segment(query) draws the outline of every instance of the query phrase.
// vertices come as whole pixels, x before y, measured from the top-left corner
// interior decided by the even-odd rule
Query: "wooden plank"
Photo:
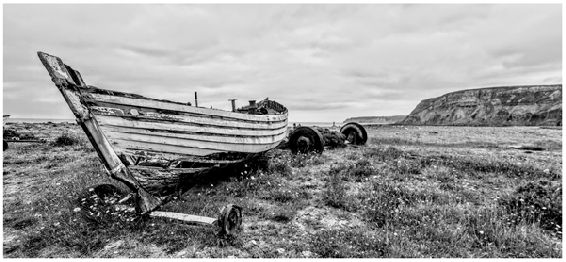
[[[116,148],[149,150],[171,153],[172,154],[180,154],[200,156],[204,156],[215,153],[224,152],[233,152],[256,153],[265,151],[275,147],[278,143],[259,145],[250,145],[224,144],[212,142],[196,141],[190,141],[173,138],[154,137],[130,134],[132,135],[127,135],[116,133],[111,133],[108,137],[109,139]]]
[[[146,189],[154,194],[159,195],[165,192],[175,192],[182,188],[193,179],[204,174],[213,167],[191,168],[167,168],[147,166],[138,166],[130,166],[132,173],[138,182],[143,185]]]
[[[184,105],[188,105],[188,103],[186,102],[180,102],[163,99],[158,99],[145,97],[138,94],[122,92],[120,91],[104,89],[100,88],[90,85],[89,85],[85,88],[81,89],[81,93],[86,94],[86,93],[93,94],[103,94],[107,95],[123,97],[127,97],[141,99],[153,100],[157,101],[161,101],[170,103],[174,103]]]
[[[231,118],[236,119],[268,122],[279,121],[287,119],[287,113],[279,115],[251,115],[227,111],[217,109],[213,109],[183,105],[176,103],[167,103],[169,102],[135,98],[121,97],[99,94],[88,94],[92,99],[108,103],[111,103],[121,105],[126,105],[158,109],[162,109],[187,113],[204,115],[208,115]]]
[[[181,156],[185,155],[190,156],[204,156],[216,153],[225,152],[222,150],[202,149],[198,148],[188,148],[177,146],[148,143],[122,140],[113,141],[117,153],[121,153],[123,149],[137,151],[145,151],[157,153],[164,153],[173,154]]]
[[[257,130],[270,130],[283,128],[287,126],[287,121],[285,120],[269,123],[271,122],[248,122],[240,120],[227,120],[204,115],[200,115],[180,114],[176,115],[172,114],[165,114],[153,112],[148,112],[141,109],[134,108],[126,109],[121,109],[105,107],[90,107],[94,115],[99,116],[115,116],[127,119],[136,120],[151,121],[168,123],[191,124],[196,124],[214,127],[243,128]],[[129,112],[134,112],[134,116]]]
[[[216,225],[216,220],[218,219],[207,217],[194,215],[179,213],[167,212],[159,211],[155,211],[150,213],[151,218],[152,217],[160,217],[174,219],[183,221],[189,223],[193,224],[210,225]]]
[[[244,159],[232,160],[208,159],[204,156],[186,155],[178,153],[171,153],[159,151],[148,149],[143,150],[133,149],[120,148],[115,151],[120,154],[129,155],[133,157],[137,157],[141,156],[143,157],[148,157],[152,159],[161,159],[165,161],[174,161],[183,162],[194,163],[211,164],[209,165],[218,164],[222,165],[240,163]],[[148,153],[153,155],[148,156]]]
[[[95,116],[103,129],[106,126],[119,127],[123,127],[157,131],[161,131],[185,133],[204,133],[224,135],[253,136],[271,136],[280,134],[282,132],[287,130],[287,127],[283,128],[271,130],[255,130],[232,128],[224,128],[177,123],[149,122],[143,121],[137,121],[114,116]]]
[[[84,100],[89,108],[96,114],[98,110],[102,114],[110,113],[122,116],[131,115],[133,108],[139,115],[148,114],[155,114],[174,115],[172,116],[181,115],[185,115],[197,117],[201,117],[217,119],[228,121],[233,121],[256,124],[270,124],[282,122],[287,121],[287,118],[282,119],[275,121],[267,121],[232,118],[223,116],[209,115],[198,114],[168,110],[157,108],[152,108],[142,107],[131,105],[127,105],[117,104],[100,101],[95,100],[91,98],[86,98],[82,100]]]
[[[113,142],[126,141],[162,145],[167,145],[184,148],[206,149],[219,151],[232,152],[257,153],[267,150],[275,146],[278,142],[266,144],[238,144],[224,143],[205,141],[183,139],[171,137],[159,137],[140,134],[109,133],[107,136],[109,140]]]
[[[287,136],[286,131],[276,135],[266,136],[256,136],[252,137],[246,136],[230,136],[209,134],[187,133],[162,132],[154,131],[150,131],[142,129],[122,128],[121,127],[105,126],[102,131],[109,137],[121,134],[128,135],[133,134],[140,135],[144,135],[156,137],[174,138],[198,141],[216,142],[230,144],[255,144],[259,145],[266,144],[271,144],[279,142]]]

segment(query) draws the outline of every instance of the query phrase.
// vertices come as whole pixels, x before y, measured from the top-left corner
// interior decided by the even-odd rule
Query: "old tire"
[[[294,129],[290,135],[288,144],[293,154],[302,153],[307,153],[311,152],[322,153],[324,149],[324,139],[321,133],[313,128],[309,127],[299,127]]]
[[[220,228],[218,234],[220,236],[233,236],[237,234],[242,228],[242,208],[236,205],[228,204],[222,209],[218,217],[217,224]]]
[[[351,144],[356,145],[362,145],[366,144],[368,138],[367,133],[365,129],[362,125],[359,124],[354,122],[351,122],[346,124],[341,127],[340,132],[346,136],[346,140]]]

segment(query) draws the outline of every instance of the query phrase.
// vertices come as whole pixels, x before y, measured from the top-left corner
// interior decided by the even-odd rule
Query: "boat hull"
[[[118,155],[130,156],[151,154],[163,159],[173,161],[185,157],[202,157],[224,152],[257,153],[264,152],[277,146],[287,136],[287,115],[251,115],[206,108],[200,108],[172,102],[168,102],[140,97],[131,97],[124,93],[117,94],[112,91],[89,87],[80,89],[85,102],[96,119],[101,130],[107,138]]]
[[[259,102],[258,107],[271,114],[260,114],[254,111],[250,114],[198,107],[183,103],[165,100],[148,98],[139,95],[97,88],[85,84],[79,72],[64,64],[60,58],[39,52],[39,56],[61,93],[113,178],[123,182],[142,197],[141,210],[147,212],[154,209],[162,203],[164,196],[190,188],[195,180],[217,172],[229,170],[245,162],[254,160],[265,152],[276,147],[287,135],[287,108],[268,99]]]

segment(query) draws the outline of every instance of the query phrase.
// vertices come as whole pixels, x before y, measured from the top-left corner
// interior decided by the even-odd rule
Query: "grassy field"
[[[562,130],[534,127],[423,127],[379,126],[368,128],[369,140],[366,146],[327,150],[321,155],[292,155],[286,150],[273,150],[263,170],[242,173],[227,180],[196,186],[178,199],[162,207],[163,211],[182,212],[215,217],[222,206],[231,202],[244,208],[244,229],[238,237],[226,240],[217,239],[213,228],[185,224],[158,218],[146,219],[108,209],[95,219],[86,219],[79,201],[89,187],[102,183],[115,183],[108,178],[93,149],[77,126],[68,124],[7,124],[6,128],[24,132],[31,132],[49,141],[43,144],[11,143],[3,158],[3,251],[4,257],[291,257],[295,258],[346,257],[562,257]]]

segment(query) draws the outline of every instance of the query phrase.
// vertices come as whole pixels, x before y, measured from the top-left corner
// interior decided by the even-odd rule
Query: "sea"
[[[49,122],[56,123],[62,123],[66,122],[71,123],[76,123],[75,119],[64,119],[44,118],[8,118],[3,120],[7,123],[45,123]]]
[[[7,123],[45,123],[49,122],[56,123],[61,123],[65,122],[72,123],[76,123],[75,119],[65,119],[45,118],[8,118],[4,121]],[[343,123],[341,122],[289,122],[289,126],[293,126],[293,124],[294,124],[302,126],[313,126],[326,127],[339,126]]]

